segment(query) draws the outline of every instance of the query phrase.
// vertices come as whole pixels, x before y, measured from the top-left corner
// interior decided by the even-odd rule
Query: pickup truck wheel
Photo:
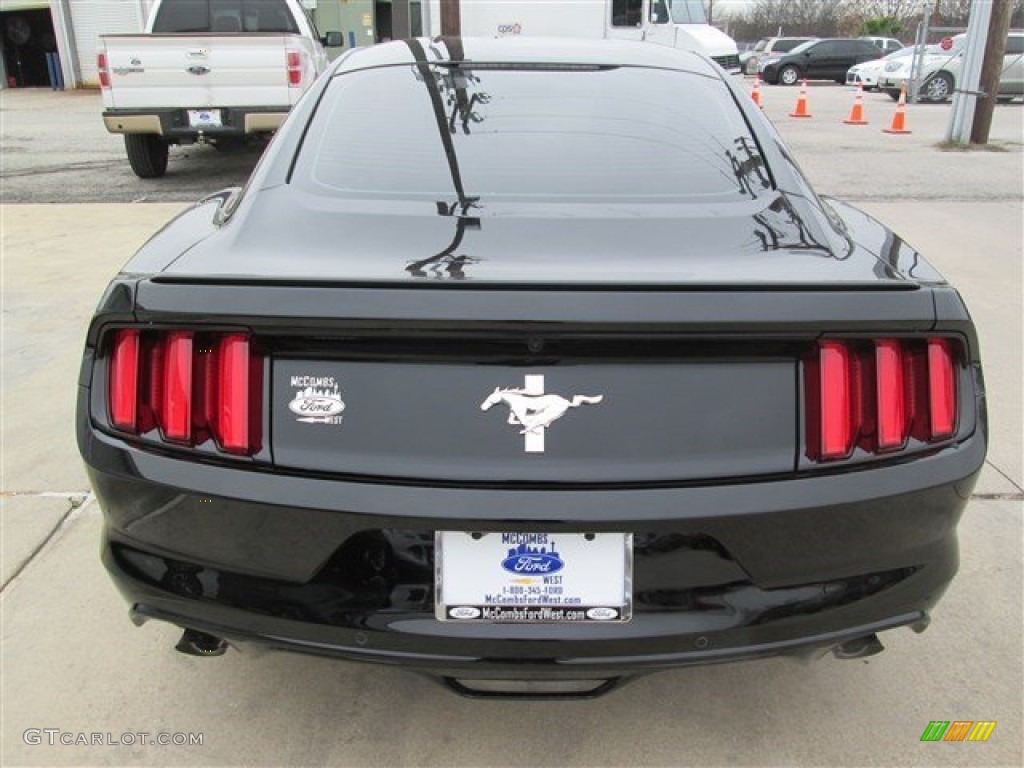
[[[124,138],[127,157],[134,173],[141,178],[155,178],[162,177],[166,172],[169,148],[167,143],[154,134],[125,134]]]

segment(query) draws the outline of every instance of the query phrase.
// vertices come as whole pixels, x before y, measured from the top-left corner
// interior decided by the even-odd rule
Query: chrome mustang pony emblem
[[[553,394],[544,394],[544,375],[526,375],[524,388],[496,388],[493,393],[486,398],[480,406],[482,411],[487,411],[496,404],[503,403],[509,407],[508,424],[521,426],[520,434],[525,435],[525,452],[544,452],[545,429],[571,409],[586,404],[600,404],[604,395],[592,396],[576,395],[569,399]]]

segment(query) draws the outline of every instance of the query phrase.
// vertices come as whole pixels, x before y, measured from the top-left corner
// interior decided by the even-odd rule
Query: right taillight
[[[250,336],[244,333],[200,334],[185,330],[140,332],[136,329],[124,329],[113,332],[110,352],[107,400],[109,424],[117,430],[191,448],[213,440],[217,450],[238,455],[252,455],[260,451],[262,415],[262,357],[254,353]]]
[[[958,371],[957,344],[949,338],[911,339],[880,338],[868,340],[822,340],[805,364],[806,441],[808,457],[815,461],[833,461],[849,458],[857,447],[874,454],[898,451],[907,447],[911,438],[924,442],[935,442],[952,438],[956,433],[959,408],[957,385]]]
[[[102,89],[108,89],[110,86],[110,79],[107,61],[107,56],[103,51],[97,54],[97,62],[99,82]]]
[[[954,357],[949,339],[929,339],[927,349],[929,393],[930,431],[932,439],[941,439],[950,437],[955,433],[957,420],[957,402],[956,369]]]

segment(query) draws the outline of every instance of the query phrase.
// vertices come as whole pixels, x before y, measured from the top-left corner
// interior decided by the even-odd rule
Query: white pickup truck
[[[708,23],[704,0],[542,0],[460,0],[458,16],[461,36],[502,37],[514,36],[535,37],[605,38],[634,40],[699,52],[713,59],[728,72],[740,74],[740,65],[737,44],[728,36]],[[428,0],[431,20],[430,35],[441,34],[441,0]]]
[[[290,110],[329,63],[324,48],[343,45],[341,32],[330,32],[322,37],[299,0],[156,0],[144,34],[105,35],[100,38],[98,65],[104,106],[103,119],[108,132],[124,134],[126,152],[132,169],[140,178],[162,177],[166,171],[169,145],[202,142],[224,145],[241,142],[249,137],[275,132]]]

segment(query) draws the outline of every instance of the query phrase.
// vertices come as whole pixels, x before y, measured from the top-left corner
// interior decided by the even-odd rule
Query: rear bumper
[[[105,517],[104,562],[136,614],[208,632],[233,642],[417,668],[435,676],[530,679],[627,677],[655,669],[780,654],[806,654],[885,629],[908,624],[920,630],[957,569],[956,527],[985,456],[981,430],[958,445],[902,464],[830,475],[699,487],[626,490],[529,490],[445,488],[363,483],[194,464],[140,450],[87,428],[79,437]],[[438,623],[433,614],[433,532],[437,530],[632,531],[635,539],[633,620],[627,624],[543,625]]]
[[[195,138],[201,135],[212,138],[221,136],[234,137],[260,133],[270,133],[277,130],[287,117],[289,106],[274,107],[235,107],[221,108],[223,126],[200,129],[190,127],[187,109],[104,110],[103,117],[104,125],[110,133],[144,133],[161,135],[169,140]]]
[[[780,66],[777,64],[771,64],[769,65],[759,65],[759,71],[763,81],[769,84],[777,84],[780,70]]]

